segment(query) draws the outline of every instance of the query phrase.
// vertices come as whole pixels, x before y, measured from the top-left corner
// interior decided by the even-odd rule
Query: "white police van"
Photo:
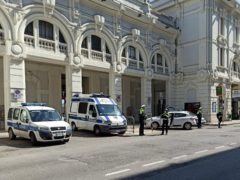
[[[70,125],[66,122],[62,120],[61,116],[59,114],[55,109],[45,106],[45,103],[22,103],[22,106],[15,107],[9,109],[8,114],[8,119],[7,121],[9,138],[12,140],[16,139],[16,136],[26,138],[31,140],[32,145],[36,145],[39,142],[48,142],[57,141],[68,142],[72,134],[72,130]]]
[[[68,117],[69,124],[71,124],[73,130],[80,129],[94,131],[95,135],[99,135],[103,133],[113,133],[124,134],[127,129],[127,121],[122,113],[113,99],[106,95],[100,94],[92,94],[90,95],[82,95],[82,97],[73,97],[72,100],[70,110]]]

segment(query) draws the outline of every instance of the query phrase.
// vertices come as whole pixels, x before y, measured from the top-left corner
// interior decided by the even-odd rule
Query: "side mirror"
[[[93,112],[92,115],[92,117],[97,117],[97,113],[95,112]]]

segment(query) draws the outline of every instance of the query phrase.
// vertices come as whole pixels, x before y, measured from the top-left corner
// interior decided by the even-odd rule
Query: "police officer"
[[[162,126],[162,134],[161,135],[165,134],[164,133],[164,128],[166,132],[166,136],[167,135],[168,131],[168,125],[170,116],[171,118],[170,112],[169,114],[167,107],[164,112],[161,117],[162,117],[163,121]]]
[[[201,109],[202,111],[202,107],[199,107],[198,111],[197,112],[198,123],[197,124],[198,128],[201,128],[201,124],[202,114]]]
[[[140,106],[142,107],[139,109],[139,121],[140,125],[139,130],[139,136],[144,136],[145,135],[144,132],[144,121],[146,116],[145,111],[145,105],[144,104]]]
[[[221,124],[223,115],[221,111],[221,109],[217,114],[218,124],[218,128],[221,128]]]

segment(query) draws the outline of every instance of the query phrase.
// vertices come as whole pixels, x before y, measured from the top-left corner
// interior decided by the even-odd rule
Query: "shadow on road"
[[[77,137],[90,138],[99,138],[110,137],[117,136],[121,136],[123,135],[113,134],[102,134],[98,136],[96,136],[93,132],[85,130],[76,130],[78,131],[74,131],[72,135],[73,137]]]
[[[137,174],[128,176],[127,177],[119,178],[117,179],[126,180],[144,180],[142,179],[161,180],[161,179],[168,180],[211,180],[215,179],[220,180],[227,180],[225,179],[232,180],[239,179],[240,175],[240,157],[239,155],[240,151],[240,147],[233,149],[206,156],[189,161],[181,162],[173,162],[170,164],[163,167]]]

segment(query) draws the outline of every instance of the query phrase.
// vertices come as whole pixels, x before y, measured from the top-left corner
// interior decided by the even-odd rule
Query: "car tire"
[[[38,142],[34,133],[32,131],[29,136],[30,136],[30,140],[32,145],[35,146],[39,143]]]
[[[159,124],[157,122],[153,122],[151,125],[151,129],[155,130],[159,128]]]
[[[94,129],[94,133],[96,136],[100,136],[101,135],[101,131],[99,126],[95,126]]]
[[[188,122],[187,122],[183,125],[183,129],[187,130],[191,130],[192,126],[192,124]]]
[[[11,140],[15,140],[16,138],[16,136],[13,131],[11,127],[8,131],[10,141]]]
[[[72,131],[77,131],[78,130],[75,123],[73,122],[71,123]]]
[[[123,135],[127,132],[125,131],[117,133],[120,135]]]

